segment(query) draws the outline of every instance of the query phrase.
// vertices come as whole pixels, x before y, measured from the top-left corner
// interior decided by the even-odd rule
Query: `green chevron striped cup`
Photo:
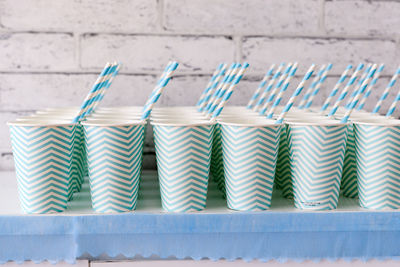
[[[293,183],[293,190],[295,207],[300,209],[315,210],[329,210],[336,209],[338,201],[345,150],[348,124],[341,123],[333,120],[325,120],[327,121],[304,122],[287,122],[289,154],[291,159],[291,168]]]
[[[360,207],[377,210],[386,209],[400,209],[400,121],[396,120],[383,118],[379,119],[358,119],[354,121],[355,148],[356,160],[357,183]]]
[[[135,210],[137,205],[137,201],[141,171],[144,139],[145,126],[146,122],[142,121],[105,120],[96,122],[86,121],[82,122],[84,129],[85,143],[87,156],[92,207],[96,212],[103,213],[125,212]]]
[[[231,209],[242,211],[255,211],[266,210],[270,208],[271,203],[278,149],[281,125],[272,120],[244,118],[228,118],[218,120],[221,129],[222,143],[222,155],[226,188],[227,207]]]
[[[209,172],[211,156],[212,138],[215,123],[208,121],[204,121],[177,119],[172,119],[168,121],[152,121],[153,128],[159,180],[160,184],[161,200],[163,209],[170,212],[182,212],[199,211],[204,209],[206,205]]]
[[[56,121],[17,121],[8,123],[10,129],[12,146],[16,170],[18,189],[22,210],[26,213],[35,213],[39,214],[61,212],[66,209],[68,198],[70,193],[73,176],[73,152],[76,145],[76,125],[68,122]]]

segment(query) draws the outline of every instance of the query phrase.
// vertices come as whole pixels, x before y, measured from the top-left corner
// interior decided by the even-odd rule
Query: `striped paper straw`
[[[211,121],[215,121],[215,120],[221,113],[224,107],[231,96],[235,87],[239,83],[243,76],[249,65],[249,64],[245,62],[239,71],[236,77],[232,83],[229,88],[224,95],[222,100],[221,101],[218,106],[213,113],[211,117]]]
[[[388,95],[390,90],[395,84],[399,75],[400,75],[400,66],[399,66],[395,73],[392,77],[390,81],[384,91],[381,97],[377,103],[375,107],[372,112],[374,114],[378,113],[384,100],[386,99]]]
[[[203,112],[205,107],[208,103],[209,102],[212,95],[215,91],[215,90],[218,86],[221,79],[225,76],[227,67],[226,63],[224,67],[224,68],[221,69],[213,83],[210,88],[207,92],[203,100],[198,108],[199,113],[200,112]]]
[[[371,82],[368,86],[365,93],[360,101],[360,103],[357,108],[357,110],[362,110],[364,107],[365,103],[367,99],[370,95],[374,86],[377,82],[379,80],[380,74],[381,74],[383,70],[385,65],[383,64],[381,64],[375,74]]]
[[[352,112],[357,105],[359,100],[362,96],[364,94],[365,90],[375,73],[377,68],[377,64],[374,64],[371,69],[371,70],[367,76],[364,80],[363,83],[360,88],[357,92],[357,94],[355,95],[353,100],[349,106],[344,116],[341,121],[343,123],[347,123],[347,122],[350,117]]]
[[[218,96],[223,86],[225,85],[232,73],[235,69],[238,63],[232,63],[222,80],[221,83],[219,83],[215,90],[207,102],[203,110],[201,111],[205,114],[209,113],[208,111],[212,106],[215,100]]]
[[[105,75],[97,91],[93,94],[89,104],[85,107],[85,116],[86,116],[92,113],[95,109],[99,103],[100,100],[102,99],[101,96],[105,91],[106,89],[110,87],[113,80],[116,75],[116,73],[119,69],[119,65],[117,62],[113,62],[111,66],[110,70],[107,75]]]
[[[253,111],[257,111],[260,106],[263,105],[264,102],[267,96],[267,95],[272,88],[275,82],[280,75],[282,70],[285,65],[285,63],[281,63],[278,68],[275,74],[269,82],[267,86],[262,93],[257,103],[253,108]]]
[[[87,107],[93,102],[93,98],[97,97],[97,92],[106,85],[106,81],[108,82],[107,78],[105,78],[110,76],[108,75],[116,69],[112,70],[114,66],[110,63],[107,63],[106,65],[96,80],[81,106],[79,111],[72,121],[74,123],[76,123],[84,118],[87,114]]]
[[[353,91],[351,95],[347,101],[346,105],[345,106],[346,108],[352,103],[353,99],[357,94],[361,87],[364,81],[367,77],[367,76],[370,72],[372,65],[373,64],[369,63],[358,81],[356,86],[354,86]]]
[[[169,61],[163,72],[160,76],[159,80],[158,80],[156,85],[153,89],[150,95],[147,99],[143,107],[142,112],[146,109],[146,107],[159,87],[165,78],[174,62],[173,61]]]
[[[323,65],[322,65],[318,73],[314,78],[311,84],[308,88],[300,102],[298,106],[299,109],[303,109],[311,94],[313,90],[317,84],[320,79],[320,78],[323,73],[326,66],[325,64]]]
[[[242,65],[240,64],[236,64],[235,68],[232,70],[231,74],[224,85],[222,87],[208,111],[209,114],[213,113],[215,109],[216,109],[220,102],[223,98],[228,89],[235,78],[236,74],[238,73],[239,69]]]
[[[287,89],[289,85],[291,80],[294,76],[297,70],[297,66],[298,64],[299,63],[295,62],[290,73],[286,79],[276,99],[268,113],[267,118],[272,118],[275,110],[276,108],[280,103],[284,93]],[[267,108],[265,104],[262,110],[262,111],[264,115],[268,108]]]
[[[117,64],[116,70],[115,71],[112,75],[109,81],[102,91],[100,95],[98,101],[96,101],[94,107],[93,105],[93,110],[95,110],[97,106],[104,97],[104,96],[111,85],[114,79],[118,74],[121,67],[121,63],[115,63],[113,64]]]
[[[141,117],[141,120],[146,120],[150,115],[153,107],[160,97],[162,93],[172,76],[179,64],[177,62],[173,62],[169,70],[164,77],[164,80],[160,83],[162,84],[157,85],[157,88],[155,92],[148,103],[148,104],[145,108]]]
[[[283,123],[283,121],[286,115],[293,105],[297,97],[301,92],[303,89],[306,82],[311,76],[314,70],[315,66],[315,64],[312,64],[305,75],[300,83],[294,92],[284,108],[275,123],[279,124]]]
[[[319,92],[323,83],[324,83],[327,77],[328,73],[331,69],[332,68],[332,64],[328,64],[328,65],[325,70],[324,70],[322,75],[316,86],[316,87],[309,98],[306,104],[305,103],[305,108],[308,109],[309,109],[312,104],[313,100],[315,97]]]
[[[260,115],[264,115],[265,113],[269,108],[275,98],[276,95],[279,89],[282,85],[286,78],[292,68],[293,63],[288,63],[288,64],[285,70],[279,79],[274,88],[270,93],[270,94],[262,108],[261,108],[259,113]]]
[[[212,85],[215,81],[218,76],[218,74],[222,71],[225,66],[226,68],[226,64],[222,63],[220,63],[214,72],[211,78],[206,87],[199,98],[198,102],[197,102],[196,106],[199,107],[204,100],[205,97],[207,93],[211,88]]]
[[[399,91],[390,107],[389,107],[388,111],[386,115],[386,117],[391,117],[394,112],[396,109],[397,103],[399,102],[400,98],[400,91]]]
[[[340,95],[336,101],[328,116],[329,117],[333,116],[336,112],[341,102],[346,96],[349,89],[354,83],[358,76],[359,71],[364,67],[364,63],[360,63],[356,69]]]
[[[275,68],[275,64],[272,64],[270,68],[260,83],[258,87],[249,101],[247,105],[247,109],[252,109],[254,106],[255,101],[257,100],[260,95],[261,90],[264,88],[270,76],[272,76],[274,68]]]
[[[347,77],[348,72],[352,69],[352,65],[348,65],[344,72],[342,74],[338,81],[335,85],[330,94],[325,101],[320,111],[321,113],[325,111],[329,106],[331,101],[336,95],[340,87]]]

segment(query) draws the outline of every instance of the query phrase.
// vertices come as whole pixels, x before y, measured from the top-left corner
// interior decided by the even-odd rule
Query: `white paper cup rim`
[[[204,119],[205,120],[192,120],[176,119],[178,120],[174,120],[156,121],[151,121],[151,125],[158,126],[174,126],[181,127],[188,126],[186,127],[201,126],[205,126],[212,125],[216,124],[216,122]]]
[[[89,126],[108,127],[129,126],[140,125],[144,125],[148,122],[145,120],[112,120],[108,119],[108,120],[87,121],[83,121],[80,123],[84,126]]]
[[[274,126],[278,126],[281,124],[277,124],[275,120],[265,119],[262,118],[258,119],[229,118],[230,119],[224,118],[222,118],[217,120],[218,123],[222,125],[230,126],[249,127],[259,127]]]
[[[54,120],[31,120],[27,121],[15,121],[7,122],[7,125],[12,126],[19,126],[23,127],[27,126],[40,127],[45,127],[64,126],[72,126],[77,125],[77,124],[70,121]]]
[[[366,119],[364,122],[362,119],[358,120],[352,121],[355,125],[364,125],[388,127],[395,126],[400,126],[400,120],[381,118],[383,119],[376,120],[376,121],[372,119]]]
[[[295,126],[344,126],[350,124],[349,122],[345,123],[342,122],[338,120],[317,120],[313,121],[297,121],[293,122],[289,121],[284,123],[290,125]]]

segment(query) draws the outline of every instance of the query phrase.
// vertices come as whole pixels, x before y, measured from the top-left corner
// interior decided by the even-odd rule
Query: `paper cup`
[[[48,213],[61,212],[66,209],[72,176],[71,172],[73,164],[73,152],[75,144],[76,124],[61,122],[40,121],[34,122],[20,122],[17,121],[8,123],[10,129],[12,146],[15,163],[19,194],[22,210],[26,213],[36,213],[41,214]]]
[[[350,123],[348,127],[348,135],[343,169],[341,185],[341,191],[343,196],[351,198],[358,198],[357,179],[356,157],[355,155],[355,141],[354,128],[353,123]],[[378,116],[371,114],[364,113],[360,113],[353,116],[351,116],[351,121],[369,121],[373,122],[374,121],[378,122],[386,119],[382,116]]]
[[[73,158],[68,189],[68,200],[71,200],[73,198],[73,194],[80,191],[82,183],[84,182],[84,178],[87,174],[87,170],[85,158],[84,143],[83,130],[81,124],[76,124],[74,141]],[[49,124],[49,123],[58,124],[56,123],[70,124],[72,119],[65,119],[67,118],[60,119],[56,119],[60,116],[29,116],[27,117],[17,118],[16,121],[22,123]]]
[[[136,210],[139,182],[141,170],[143,149],[145,122],[141,121],[115,121],[109,120],[100,122],[81,122],[84,128],[88,165],[91,196],[93,209],[97,212],[102,213],[124,212]]]
[[[361,207],[378,210],[383,209],[400,209],[400,203],[400,120],[393,120],[384,119],[372,121],[372,120],[354,121],[355,146],[356,162],[358,185],[359,202]]]
[[[337,122],[339,121],[326,120],[328,121],[308,122],[288,122],[288,130],[289,152],[291,160],[294,199],[295,207],[300,209],[315,210],[327,210],[336,209],[338,200],[345,150],[348,124]]]
[[[245,119],[228,119],[219,121],[221,129],[224,173],[226,186],[227,205],[229,209],[244,211],[253,211],[266,210],[270,208],[273,188],[281,124],[275,124],[275,121],[262,119],[257,120]]]
[[[172,212],[180,212],[199,211],[205,209],[211,155],[212,137],[215,124],[209,121],[181,120],[171,120],[167,122],[152,122],[154,137],[160,186],[162,206],[164,210]]]
[[[293,198],[293,188],[292,169],[292,165],[290,156],[289,152],[288,133],[288,122],[311,122],[326,121],[326,118],[316,117],[311,117],[299,116],[285,119],[285,124],[281,127],[280,138],[278,157],[276,169],[275,180],[275,184],[278,189],[280,189],[283,197],[291,199]]]

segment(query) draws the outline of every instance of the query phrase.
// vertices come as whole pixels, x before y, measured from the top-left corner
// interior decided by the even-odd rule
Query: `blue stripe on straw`
[[[252,104],[259,98],[261,90],[266,86],[268,79],[273,73],[274,69],[274,64],[273,64],[270,69],[266,74],[260,83],[258,87],[251,98],[247,106],[247,109],[252,109],[254,105]]]
[[[229,78],[231,74],[231,73],[235,68],[237,64],[238,63],[232,63],[225,75],[222,81],[218,86],[208,101],[208,102],[203,111],[208,113],[208,112],[212,106],[214,101],[219,94],[222,88]]]
[[[204,100],[204,98],[209,90],[211,89],[211,86],[218,76],[219,73],[225,64],[224,63],[220,63],[216,69],[210,80],[208,84],[202,93],[196,105],[197,106],[199,107]]]
[[[286,76],[291,70],[293,66],[291,63],[289,63],[285,70],[272,91],[271,92],[266,102],[259,112],[260,115],[264,115],[268,109],[273,100],[275,99],[277,92],[282,85],[285,80]]]
[[[313,72],[315,65],[316,64],[312,64],[308,71],[294,92],[286,105],[282,111],[279,117],[275,123],[279,124],[283,123],[283,120],[286,115],[293,105],[295,100],[297,97],[302,91],[304,87],[306,81],[310,78],[313,73]]]
[[[219,103],[223,98],[228,88],[226,87],[228,86],[223,86],[220,91],[216,97],[214,102],[211,106],[208,113],[210,114],[214,112],[214,111],[217,107]],[[232,82],[235,78],[236,74],[236,70],[240,68],[241,66],[241,64],[237,64],[232,72],[229,76],[226,82],[226,85],[228,85],[232,83]]]
[[[381,65],[377,71],[376,72],[373,79],[368,87],[368,89],[364,95],[358,107],[357,106],[357,110],[361,110],[364,108],[365,102],[370,95],[372,91],[373,86],[376,84],[379,79],[380,74],[383,70],[385,66],[386,65],[382,64]]]
[[[335,96],[339,90],[340,86],[345,80],[347,77],[347,73],[351,68],[352,70],[352,66],[351,64],[347,66],[347,67],[339,79],[328,97],[324,103],[320,111],[323,112],[329,107],[331,99]]]
[[[281,63],[279,67],[278,68],[277,72],[275,74],[272,78],[268,85],[265,89],[257,103],[254,108],[257,109],[261,104],[262,106],[264,102],[268,93],[272,88],[275,81],[282,73],[280,70],[285,64],[286,63]]]
[[[210,100],[213,94],[212,92],[216,92],[214,90],[220,85],[220,80],[223,75],[224,77],[227,72],[226,71],[226,67],[221,70],[216,79],[211,86],[209,91],[207,93],[203,100],[198,109],[199,112],[202,112],[206,110],[206,106],[207,104]],[[223,81],[221,82],[222,84],[223,82]]]
[[[360,88],[363,83],[367,78],[368,72],[369,74],[372,67],[372,64],[369,64],[367,68],[365,69],[363,74],[358,81],[357,86],[355,86],[355,87],[345,106],[345,108],[348,108],[351,103],[353,98],[357,95]]]
[[[305,109],[309,109],[313,102],[313,100],[315,97],[319,92],[323,83],[324,83],[327,77],[328,72],[330,71],[333,65],[330,62],[323,72],[322,76],[319,80],[316,87],[308,99],[308,100],[304,107]]]
[[[364,64],[362,63],[360,63],[357,68],[353,74],[353,75],[348,82],[344,88],[352,86],[357,78],[357,77],[354,73],[356,73],[361,70],[364,66]],[[346,96],[347,95],[347,91],[344,90],[340,95],[337,100],[336,102],[338,103],[342,101]],[[334,115],[336,113],[339,106],[337,105],[338,106],[334,106],[328,115],[330,117]]]
[[[244,71],[248,68],[249,65],[246,61],[241,68],[239,72],[239,73],[241,72],[242,73],[236,76],[236,77],[232,83],[228,91],[224,96],[219,106],[215,110],[212,115],[213,120],[214,119],[219,116],[223,109],[226,103],[232,95],[234,87],[239,83],[243,76]]]
[[[283,94],[287,89],[290,83],[291,78],[294,76],[297,70],[297,63],[296,63],[292,66],[294,66],[289,75],[285,81],[285,83],[282,87],[277,98],[274,102],[271,108],[271,110],[267,116],[267,118],[273,118],[274,112],[276,108],[280,103],[282,99],[283,95]],[[262,108],[264,109],[264,113],[262,113],[263,115],[267,111],[266,108]],[[261,112],[260,113],[261,115]]]
[[[312,82],[307,91],[304,95],[298,107],[299,109],[303,109],[305,104],[308,102],[309,97],[310,97],[313,90],[316,86],[318,84],[319,78],[320,77],[321,77],[324,72],[325,68],[323,65],[317,74],[315,80]]]
[[[106,76],[110,73],[113,68],[113,65],[108,64],[106,64],[111,66],[109,66],[104,68],[98,77],[95,84],[93,85],[86,98],[82,104],[80,108],[80,110],[78,114],[71,122],[76,123],[82,119],[87,113],[85,110],[88,105],[92,102],[92,95],[100,89],[104,84],[103,80],[105,76]]]
[[[165,74],[157,89],[154,93],[149,102],[146,108],[141,117],[141,120],[145,120],[150,116],[152,109],[152,108],[156,102],[157,102],[161,95],[163,90],[166,86],[172,77],[171,76],[167,76],[169,75],[174,71],[175,71],[179,64],[177,62],[173,62],[170,67],[168,73]]]
[[[400,66],[396,71],[392,78],[385,89],[384,92],[381,97],[377,103],[375,108],[374,109],[372,113],[374,114],[378,113],[384,100],[386,99],[388,95],[390,90],[395,84],[397,80],[398,75],[400,75]]]
[[[365,91],[365,90],[368,85],[368,80],[372,78],[376,71],[376,69],[375,65],[374,65],[368,75],[364,80],[364,83],[357,92],[357,93],[354,97],[353,101],[351,103],[347,108],[347,111],[345,115],[342,119],[341,122],[343,123],[347,123],[348,119],[350,118],[351,112],[355,107],[358,103],[360,95],[362,95]]]

